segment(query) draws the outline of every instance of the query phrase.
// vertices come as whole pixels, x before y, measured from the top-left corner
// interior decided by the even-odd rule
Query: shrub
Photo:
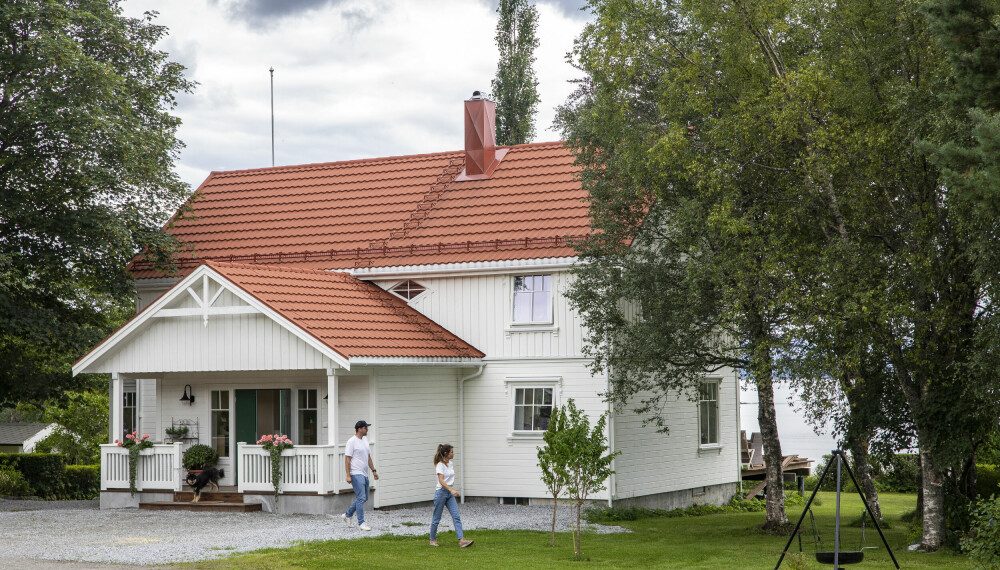
[[[91,499],[99,495],[100,491],[100,465],[71,465],[66,467],[66,485],[63,498],[80,500]]]
[[[0,465],[7,465],[20,472],[30,487],[31,493],[45,499],[57,499],[63,495],[65,484],[65,457],[59,454],[30,453],[32,454],[0,454]]]
[[[701,516],[724,513],[741,512],[763,512],[765,508],[765,502],[758,499],[742,500],[738,493],[724,506],[718,506],[711,504],[694,505],[684,509],[679,508],[670,510],[662,509],[652,509],[640,507],[595,507],[585,511],[585,517],[588,522],[595,523],[612,523],[622,521],[632,521],[647,518],[673,518],[689,516]]]
[[[895,454],[881,460],[872,458],[872,474],[879,492],[916,493],[918,489],[919,471],[917,454]]]
[[[27,482],[19,471],[8,465],[0,466],[0,496],[16,496],[18,497],[30,495],[30,488]]]
[[[983,567],[994,568],[1000,567],[1000,525],[996,524],[1000,516],[1000,500],[994,497],[987,500],[981,500],[971,513],[971,527],[969,531],[961,541],[961,548],[975,561]]]
[[[1000,469],[997,465],[983,464],[977,464],[976,469],[977,494],[981,497],[987,498],[993,495],[1000,495]]]
[[[209,446],[204,444],[195,444],[183,452],[183,467],[186,469],[205,469],[213,467],[217,464],[219,458],[217,452]]]

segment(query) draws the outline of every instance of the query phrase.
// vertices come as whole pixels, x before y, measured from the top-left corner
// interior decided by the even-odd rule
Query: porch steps
[[[243,494],[237,492],[235,487],[228,487],[222,486],[219,492],[203,492],[198,503],[192,502],[194,496],[192,491],[178,492],[173,493],[173,501],[147,502],[139,504],[139,509],[152,510],[206,511],[211,512],[254,512],[263,510],[260,503],[243,503]]]

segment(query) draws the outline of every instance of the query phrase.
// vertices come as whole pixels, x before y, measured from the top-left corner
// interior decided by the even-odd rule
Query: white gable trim
[[[293,335],[344,369],[350,370],[350,361],[233,283],[207,265],[202,265],[195,270],[77,362],[72,368],[73,376],[79,374],[98,361],[135,332],[152,318],[199,316],[207,320],[208,316],[215,314],[244,314],[248,312],[261,313],[287,330]],[[205,277],[214,280],[248,305],[232,307],[212,307],[195,294],[192,288],[200,280],[205,284]],[[165,309],[173,300],[190,293],[202,306],[198,308],[184,309]],[[203,286],[203,297],[207,298],[207,288]]]
[[[400,366],[429,366],[460,367],[464,368],[468,367],[477,366],[482,363],[482,359],[469,357],[448,357],[444,358],[430,357],[351,357],[350,364],[357,366],[367,365]]]
[[[572,268],[578,261],[578,257],[561,257],[557,258],[547,258],[435,264],[362,268],[356,268],[348,270],[333,270],[347,272],[358,279],[390,278],[412,278],[416,279],[433,277],[502,274],[509,273],[513,271],[545,271],[564,270]]]

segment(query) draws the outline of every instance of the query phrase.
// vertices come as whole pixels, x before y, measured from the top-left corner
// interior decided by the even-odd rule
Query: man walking
[[[359,420],[355,425],[356,435],[350,438],[346,445],[345,454],[345,461],[346,481],[352,485],[356,498],[345,514],[340,515],[348,526],[353,526],[352,517],[356,510],[358,517],[358,528],[365,531],[370,531],[371,527],[365,523],[364,504],[367,500],[370,487],[368,473],[369,467],[376,481],[379,477],[370,456],[371,452],[367,437],[369,424],[363,420]]]

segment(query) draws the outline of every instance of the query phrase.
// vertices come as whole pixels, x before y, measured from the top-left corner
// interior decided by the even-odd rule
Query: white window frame
[[[704,450],[721,449],[722,445],[721,440],[721,425],[720,410],[721,390],[722,384],[721,379],[716,378],[704,379],[698,386],[697,414],[698,428],[697,430],[699,449]],[[704,434],[702,430],[702,425],[703,417],[705,413],[706,405],[711,406],[714,401],[714,418],[716,442],[703,442]],[[704,386],[713,384],[715,388],[714,400],[705,398]]]
[[[229,455],[224,455],[220,454],[219,458],[234,458],[236,454],[232,439],[234,434],[233,423],[235,412],[234,405],[235,389],[227,387],[219,387],[208,390],[209,396],[209,411],[208,422],[209,444],[214,450],[216,442],[215,439],[220,436],[215,433],[215,425],[214,418],[215,412],[226,412],[228,416],[229,433],[226,436]],[[228,406],[225,408],[214,408],[214,393],[219,392],[220,404],[224,403]]]
[[[555,274],[551,273],[543,273],[539,274],[523,274],[511,276],[510,285],[510,300],[511,304],[509,313],[510,317],[511,327],[524,327],[554,325],[555,278]],[[525,277],[549,277],[549,288],[548,292],[549,300],[549,310],[547,319],[538,321],[534,320],[522,321],[516,320],[516,302],[515,300],[517,292],[515,288],[516,280]]]
[[[523,439],[528,440],[541,440],[546,430],[514,430],[514,423],[517,389],[533,389],[537,388],[552,389],[552,405],[553,409],[560,407],[560,401],[562,382],[562,377],[532,377],[530,378],[505,378],[505,390],[508,397],[508,425],[510,430],[508,441]]]
[[[317,387],[296,387],[294,400],[295,404],[294,418],[293,420],[296,445],[319,445],[321,440],[320,433],[320,403],[321,399],[319,395],[320,391]],[[312,411],[316,412],[316,444],[307,444],[301,443],[303,425],[302,427],[300,420],[300,413],[303,411]],[[315,407],[299,407],[299,392],[315,391]],[[308,405],[308,394],[306,398]]]
[[[401,299],[408,302],[412,301],[427,294],[430,290],[430,288],[415,279],[404,279],[404,280],[397,282],[387,289],[387,291]],[[408,282],[412,282],[423,288],[421,292],[409,298],[399,294],[394,290],[398,287]]]
[[[127,380],[123,382],[122,399],[121,403],[122,409],[122,433],[117,436],[123,441],[125,436],[139,430],[139,406],[137,380]],[[131,425],[128,425],[127,415],[127,410],[131,410]]]

